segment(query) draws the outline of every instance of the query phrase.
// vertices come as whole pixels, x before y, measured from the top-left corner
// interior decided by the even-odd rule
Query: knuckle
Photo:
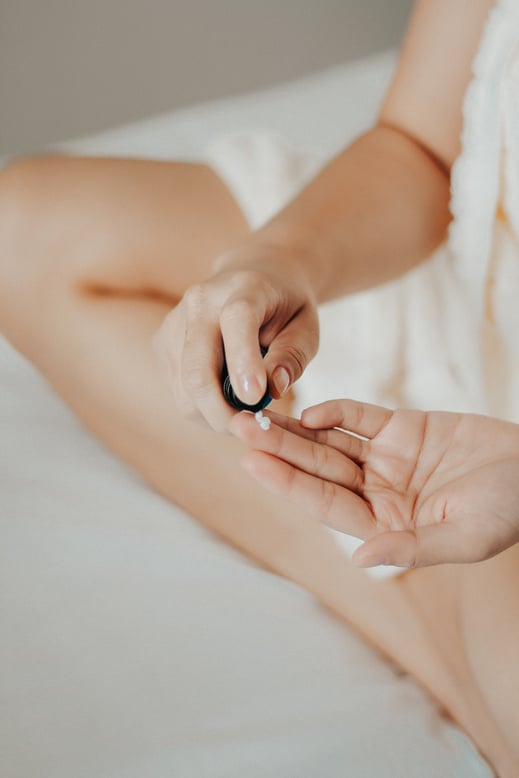
[[[289,467],[286,473],[286,483],[285,488],[286,494],[290,497],[294,498],[296,490],[296,476],[297,472],[295,468]]]
[[[207,297],[208,297],[206,284],[202,283],[197,283],[187,289],[184,295],[184,303],[188,313],[195,314],[199,313],[207,303]]]
[[[302,347],[295,345],[290,345],[287,349],[286,356],[290,362],[293,370],[293,380],[297,380],[303,373],[307,363],[307,358],[306,353]]]
[[[311,442],[310,451],[312,463],[312,468],[315,473],[320,474],[324,473],[327,471],[330,459],[329,452],[326,447],[316,442]]]
[[[183,374],[184,376],[184,381],[190,395],[197,400],[204,398],[208,393],[210,389],[210,377],[208,374],[206,369],[197,363],[190,364],[188,363],[184,368]]]
[[[251,268],[234,271],[231,280],[231,286],[234,291],[239,292],[246,290],[252,291],[256,289],[264,283],[264,276],[258,269]]]
[[[249,319],[254,318],[254,301],[246,297],[241,297],[229,300],[224,306],[221,311],[220,320],[222,324],[233,324],[237,322],[239,324]]]
[[[410,540],[410,549],[408,557],[405,562],[405,566],[411,569],[423,566],[423,559],[421,559],[420,547],[416,531],[414,530],[407,530]]]
[[[319,508],[319,512],[322,517],[327,518],[330,516],[335,498],[335,486],[330,482],[325,480],[321,480],[320,483]]]
[[[363,423],[364,421],[365,413],[362,405],[358,404],[353,404],[348,410],[352,412],[354,428],[362,428]]]
[[[352,483],[351,489],[358,494],[362,494],[364,489],[364,472],[352,462],[351,466],[353,470]]]

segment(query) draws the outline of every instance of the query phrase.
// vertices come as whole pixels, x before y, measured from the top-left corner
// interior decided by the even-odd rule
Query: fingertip
[[[315,405],[307,408],[302,411],[300,419],[301,423],[304,427],[313,428],[319,426],[318,422],[320,405]]]
[[[246,405],[255,405],[260,402],[265,394],[266,388],[266,374],[259,375],[252,369],[246,372],[237,374],[229,377],[230,383],[231,397],[234,393],[233,404],[237,398],[239,408],[239,403]]]
[[[377,534],[368,540],[356,550],[351,561],[358,567],[374,567],[380,565],[390,565],[407,569],[422,566],[417,564],[417,549],[416,530],[391,530]]]
[[[360,549],[356,550],[353,555],[351,560],[354,565],[359,568],[369,568],[381,565],[386,565],[391,564],[386,555],[379,552],[361,551],[365,547],[361,545]]]
[[[365,539],[365,542],[356,549],[352,556],[351,562],[357,567],[362,568],[369,568],[384,565],[389,565],[394,564],[392,551],[390,542],[393,538],[394,532],[389,532],[385,533],[378,533],[369,539]]]

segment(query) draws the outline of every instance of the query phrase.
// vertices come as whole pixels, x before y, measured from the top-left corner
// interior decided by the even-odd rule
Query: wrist
[[[323,263],[318,244],[311,232],[297,225],[288,224],[280,221],[270,223],[252,233],[246,240],[219,255],[213,265],[215,272],[246,269],[259,271],[268,269],[276,275],[281,275],[291,283],[295,283],[304,287],[307,294],[314,299],[320,299],[323,285]]]

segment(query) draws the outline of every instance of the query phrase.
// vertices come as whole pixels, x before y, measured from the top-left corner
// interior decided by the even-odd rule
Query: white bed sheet
[[[151,491],[85,431],[28,364],[0,340],[0,601],[2,632],[0,644],[0,774],[9,778],[260,778],[399,777],[488,778],[492,773],[466,737],[443,718],[429,698],[295,585],[260,568]],[[205,105],[62,146],[66,150],[100,154],[127,154],[158,158],[200,158],[202,148],[220,133],[264,127],[280,132],[300,148],[335,151],[370,123],[390,72],[393,55],[383,55],[255,95]]]

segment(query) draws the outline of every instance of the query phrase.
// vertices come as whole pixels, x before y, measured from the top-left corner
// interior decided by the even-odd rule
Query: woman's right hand
[[[225,431],[235,411],[228,405],[222,394],[221,377],[225,353],[230,380],[235,393],[244,403],[252,405],[260,401],[267,388],[274,399],[282,397],[303,372],[318,348],[318,320],[315,296],[302,265],[289,249],[254,243],[250,241],[221,255],[215,262],[215,274],[203,282],[189,288],[180,302],[167,316],[155,338],[155,347],[178,406],[187,416],[204,420],[215,430]],[[262,357],[260,346],[269,348],[266,357]]]

